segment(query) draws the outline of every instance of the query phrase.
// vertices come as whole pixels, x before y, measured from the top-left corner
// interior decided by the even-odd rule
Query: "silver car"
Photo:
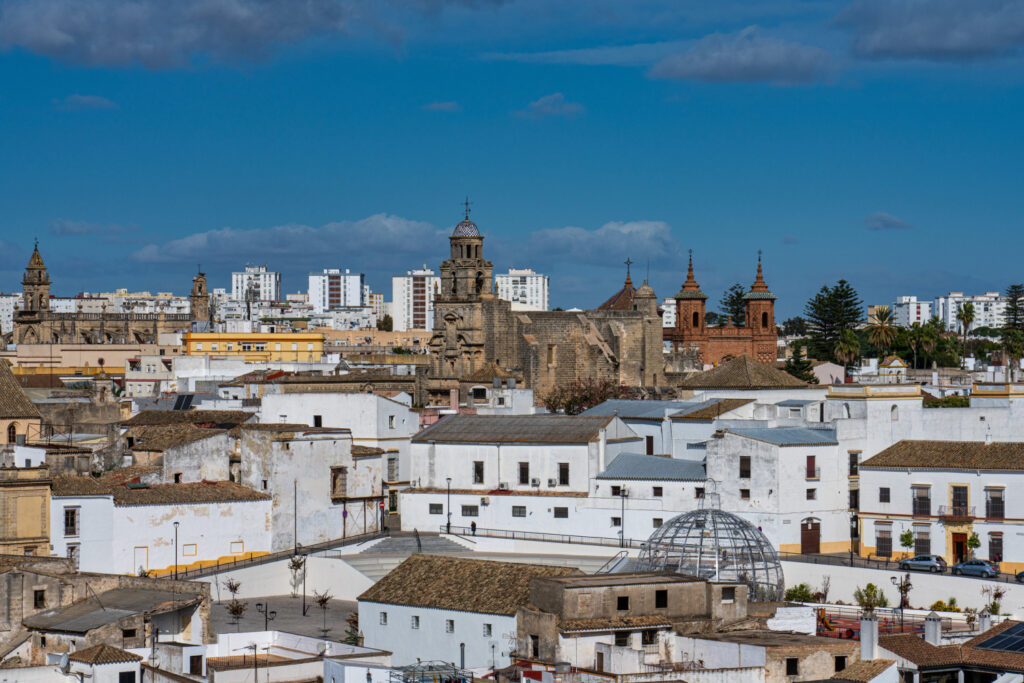
[[[947,565],[946,561],[940,556],[934,555],[919,555],[914,557],[903,560],[899,563],[900,570],[905,571],[913,570],[920,571],[929,571],[935,573],[941,573],[945,572]]]

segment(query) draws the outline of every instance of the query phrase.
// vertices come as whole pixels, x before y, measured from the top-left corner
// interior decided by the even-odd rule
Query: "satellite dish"
[[[159,668],[160,664],[160,657],[158,653],[153,653],[149,660],[150,665],[154,668]]]
[[[328,646],[327,642],[320,642],[317,647],[318,654],[322,656],[325,654]]]
[[[69,655],[66,653],[62,653],[59,663],[59,669],[63,674],[67,674],[69,670]]]

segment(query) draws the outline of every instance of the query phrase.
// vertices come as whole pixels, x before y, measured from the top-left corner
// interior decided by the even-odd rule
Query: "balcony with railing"
[[[943,521],[969,520],[975,518],[975,507],[964,505],[945,505],[938,508],[938,517]]]
[[[986,518],[992,520],[1001,520],[1005,518],[1005,501],[995,499],[986,501]]]
[[[926,497],[914,497],[912,500],[912,516],[920,516],[927,517],[931,515],[931,505],[930,498]]]
[[[816,480],[820,479],[820,474],[821,470],[820,467],[814,466],[815,467],[810,466],[806,467],[805,478],[808,480]]]

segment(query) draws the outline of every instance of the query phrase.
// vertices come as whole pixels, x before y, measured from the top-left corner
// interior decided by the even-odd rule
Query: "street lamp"
[[[625,531],[624,518],[625,500],[628,496],[628,491],[623,485],[620,489],[619,494],[621,501],[620,524],[620,547],[625,547]]]
[[[451,494],[451,477],[446,477],[447,487],[447,526],[446,531],[449,535],[451,532],[451,502],[450,498]]]
[[[177,581],[178,575],[178,535],[179,521],[174,521],[173,523],[175,535],[174,562],[174,577]]]
[[[270,609],[269,603],[257,603],[256,608],[257,612],[263,615],[265,620],[265,624],[264,631],[268,631],[269,621],[272,621],[276,616],[276,611]]]
[[[298,555],[303,558],[303,565],[302,576],[303,580],[302,597],[302,616],[307,616],[306,595],[306,582],[308,555],[306,554]]]
[[[909,571],[902,580],[892,575],[891,582],[897,589],[900,595],[900,632],[904,633],[904,613],[905,609],[908,605],[908,599],[907,597],[912,586],[910,580]]]

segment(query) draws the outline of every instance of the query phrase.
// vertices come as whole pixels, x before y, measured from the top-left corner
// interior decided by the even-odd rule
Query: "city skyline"
[[[129,18],[117,2],[90,2],[76,19],[64,2],[7,2],[0,10],[0,72],[11,93],[0,100],[8,163],[1,165],[0,288],[15,290],[35,236],[40,238],[59,293],[115,288],[183,291],[197,262],[212,274],[229,272],[243,262],[273,261],[288,283],[337,262],[364,271],[378,290],[390,275],[444,259],[442,237],[459,219],[466,193],[497,267],[529,267],[551,275],[552,306],[595,306],[622,283],[624,257],[631,256],[662,298],[674,294],[685,275],[685,250],[695,249],[697,277],[713,301],[736,281],[750,286],[758,248],[765,250],[765,276],[779,297],[780,319],[798,314],[820,285],[847,278],[867,301],[887,301],[898,294],[1002,290],[1018,277],[1013,259],[1019,222],[1021,72],[1020,3],[759,2],[718,8],[686,3],[564,3],[556,11],[539,2],[417,3],[399,7],[318,0],[289,15],[283,3],[237,1],[237,13],[201,11],[207,0],[189,0],[172,8],[141,1]]]

